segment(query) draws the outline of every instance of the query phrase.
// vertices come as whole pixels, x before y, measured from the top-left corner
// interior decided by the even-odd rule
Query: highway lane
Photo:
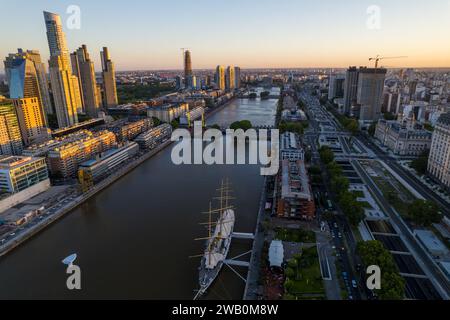
[[[445,200],[440,197],[426,186],[422,184],[419,180],[410,174],[397,163],[396,160],[391,157],[385,153],[377,146],[371,142],[368,138],[363,135],[359,135],[358,138],[361,141],[370,149],[375,153],[378,158],[382,160],[387,164],[403,179],[409,184],[413,187],[425,198],[432,201],[436,202],[440,207],[443,213],[448,217],[450,217],[450,206]]]
[[[370,189],[376,200],[386,214],[388,214],[394,224],[399,228],[401,232],[400,234],[404,236],[404,239],[408,242],[409,246],[413,248],[416,254],[416,257],[420,258],[422,263],[432,275],[435,279],[430,279],[443,296],[444,299],[449,299],[450,295],[450,284],[446,277],[432,259],[418,243],[416,239],[404,222],[394,211],[375,184],[362,167],[358,161],[352,159],[352,163],[365,183]]]

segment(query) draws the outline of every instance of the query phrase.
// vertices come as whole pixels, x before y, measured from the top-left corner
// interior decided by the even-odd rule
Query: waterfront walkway
[[[261,224],[265,214],[266,193],[267,183],[267,177],[264,181],[260,202],[259,210],[257,220],[255,235],[249,267],[246,284],[243,297],[244,300],[258,300],[258,287],[259,285],[261,257],[262,252],[265,238],[264,231]]]

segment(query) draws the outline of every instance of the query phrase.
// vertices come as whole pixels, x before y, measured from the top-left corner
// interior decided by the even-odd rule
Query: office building
[[[331,77],[330,75],[329,86],[328,98],[331,102],[332,101],[336,98],[342,98],[344,97],[344,93],[345,75],[332,75]]]
[[[96,155],[106,151],[110,149],[117,144],[116,136],[110,131],[105,130],[94,134],[92,134],[87,138],[52,149],[48,154],[48,160],[47,158],[50,173],[54,176],[62,178],[67,178],[74,177],[78,170],[78,165],[90,159]]]
[[[235,83],[235,88],[239,89],[241,86],[241,68],[236,66],[234,69]]]
[[[304,151],[300,144],[296,134],[291,132],[286,132],[281,135],[280,142],[280,160],[286,160],[293,161],[304,160]]]
[[[402,113],[401,106],[401,95],[397,92],[386,92],[383,97],[383,101],[382,110],[383,113],[388,113],[397,114]]]
[[[44,15],[50,52],[49,68],[50,74],[50,80],[54,101],[56,114],[59,128],[70,126],[78,122],[77,111],[82,105],[80,90],[77,77],[73,75],[70,65],[70,58],[66,43],[65,35],[62,28],[62,22],[60,16],[49,12],[44,12]]]
[[[153,149],[165,141],[170,139],[172,132],[172,128],[170,124],[163,124],[159,126],[151,129],[141,134],[136,138],[135,142],[138,143],[140,148],[145,150],[146,149]]]
[[[225,90],[225,69],[224,67],[219,65],[219,66],[216,67],[215,80],[216,85],[217,89],[221,90]]]
[[[45,158],[38,158],[14,156],[0,156],[0,191],[6,193],[17,193],[42,182],[48,180],[48,172]]]
[[[118,148],[114,148],[100,154],[94,158],[82,163],[79,165],[78,176],[80,183],[83,187],[91,186],[114,172],[115,170],[137,154],[139,150],[138,144],[134,142],[129,142]]]
[[[228,66],[226,70],[225,81],[226,83],[225,88],[226,86],[226,90],[233,90],[235,87],[235,71],[234,67],[230,66]]]
[[[100,105],[100,101],[95,74],[94,65],[89,56],[86,45],[82,45],[78,50],[71,54],[72,70],[73,74],[78,78],[82,103],[82,110],[79,110],[80,114],[82,111],[92,118],[97,118]]]
[[[189,50],[185,50],[184,53],[184,74],[185,82],[189,77],[193,76],[192,63],[191,57],[191,53]],[[187,83],[188,82],[186,82],[186,86],[189,87]]]
[[[9,100],[5,100],[0,103],[0,153],[4,155],[21,155],[23,150],[23,146],[21,132],[18,120],[13,102]]]
[[[142,133],[150,129],[153,125],[153,120],[150,118],[144,118],[136,121],[130,122],[126,120],[119,121],[108,126],[108,130],[114,132],[118,140],[122,142],[132,140]]]
[[[65,145],[86,139],[90,138],[94,134],[90,131],[86,130],[79,130],[75,132],[64,136],[56,137],[52,140],[34,144],[26,148],[23,152],[23,156],[36,157],[47,157],[49,152],[55,148],[59,148]]]
[[[351,109],[354,104],[355,104],[357,99],[358,85],[358,81],[359,73],[357,68],[355,67],[350,67],[346,72],[345,76],[344,89],[344,113],[349,114],[351,113]]]
[[[402,122],[394,121],[389,121],[382,119],[378,121],[375,133],[375,138],[379,140],[381,144],[389,148],[394,154],[402,156],[419,156],[425,151],[430,149],[432,138],[432,133],[422,128],[422,126],[411,123],[407,120]]]
[[[189,105],[186,103],[181,103],[179,104],[166,104],[161,106],[151,107],[147,108],[147,116],[150,118],[154,117],[158,119],[163,122],[168,123],[180,117],[189,111]]]
[[[4,62],[6,77],[8,84],[11,99],[36,98],[38,99],[39,104],[43,110],[41,111],[44,117],[45,123],[47,123],[46,114],[53,114],[53,110],[48,87],[48,81],[45,66],[42,62],[39,52],[34,50],[23,51],[22,49],[18,49],[18,53],[10,54],[6,57]]]
[[[192,126],[194,121],[198,120],[203,122],[204,118],[205,111],[204,107],[200,106],[192,109],[180,117],[180,123],[181,125],[185,125]]]
[[[26,146],[37,143],[41,143],[49,139],[50,135],[50,130],[46,126],[45,117],[42,111],[41,105],[37,97],[32,98],[14,99],[13,102],[14,104],[18,122],[20,129],[23,143]]]
[[[175,81],[176,89],[179,90],[180,90],[184,88],[183,82],[183,78],[181,76],[177,76],[175,77]]]
[[[103,96],[102,98],[104,107],[108,108],[117,106],[118,104],[117,89],[116,84],[115,67],[110,57],[109,51],[107,47],[103,47],[103,51],[101,53],[102,68],[103,90]]]
[[[378,121],[381,116],[381,110],[383,99],[384,84],[387,71],[386,69],[374,68],[359,68],[357,98],[357,105],[359,108],[359,115],[358,117],[360,121]]]
[[[450,189],[450,113],[444,113],[439,119],[435,127],[433,135],[428,164],[428,173],[447,188]]]

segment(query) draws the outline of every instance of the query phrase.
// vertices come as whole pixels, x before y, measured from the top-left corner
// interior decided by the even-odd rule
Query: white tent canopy
[[[275,240],[273,242],[272,240],[269,250],[269,257],[270,267],[280,267],[281,269],[284,259],[284,248],[282,242],[283,241]]]

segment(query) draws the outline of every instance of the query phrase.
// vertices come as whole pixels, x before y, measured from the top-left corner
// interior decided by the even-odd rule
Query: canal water
[[[199,259],[190,259],[189,256],[200,254],[205,243],[194,238],[205,237],[208,231],[198,223],[206,222],[207,216],[201,213],[208,209],[210,200],[216,195],[221,179],[228,177],[233,185],[237,220],[235,230],[239,232],[254,232],[263,179],[260,175],[260,167],[248,165],[222,166],[175,166],[171,160],[171,147],[164,150],[63,218],[0,260],[0,299],[192,299],[198,283],[198,272]],[[241,99],[233,102],[209,119],[209,123],[229,124],[238,120],[248,119],[256,125],[273,125],[277,100],[264,101]],[[241,299],[245,284],[231,271],[225,267],[206,297],[208,299]],[[78,291],[69,291],[66,286],[67,275],[61,260],[73,252],[79,255],[75,263],[81,268],[82,289]],[[230,255],[237,255],[251,249],[250,243],[243,240],[235,240]]]

